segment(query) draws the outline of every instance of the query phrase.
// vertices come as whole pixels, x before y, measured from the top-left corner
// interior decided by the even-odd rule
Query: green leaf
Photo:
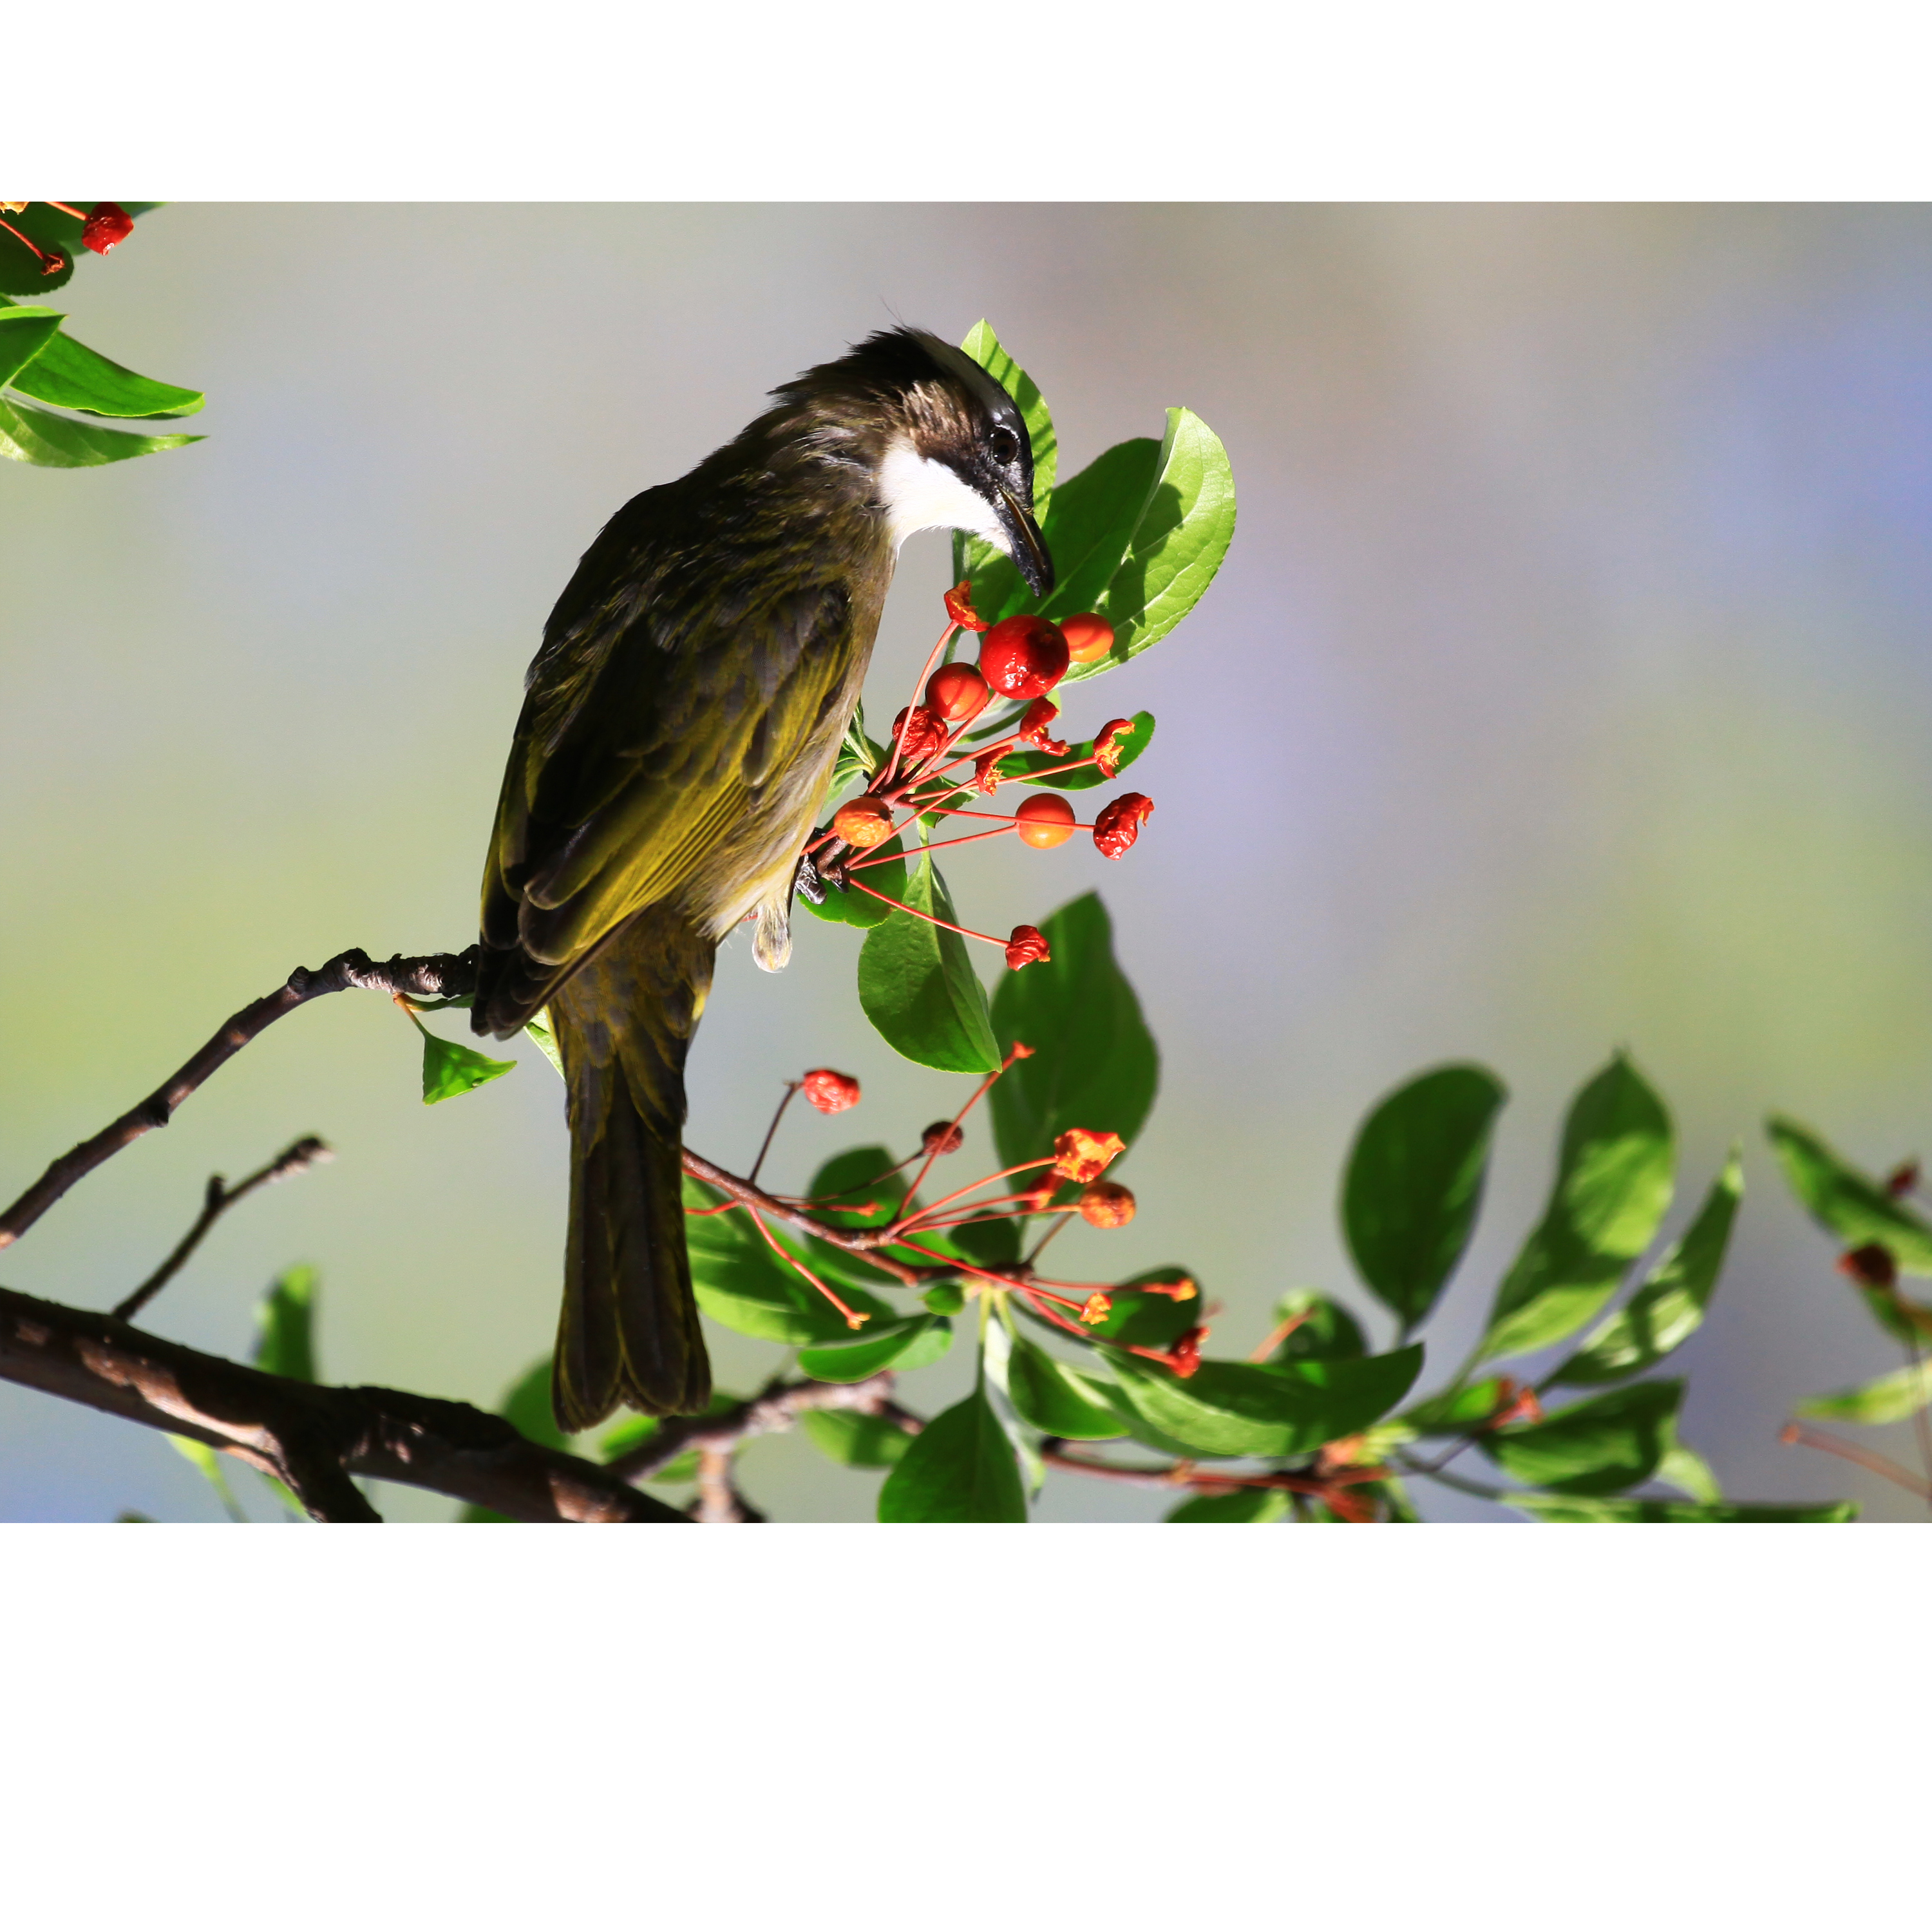
[[[686,1233],[697,1299],[702,1310],[737,1332],[761,1339],[800,1345],[853,1339],[843,1318],[818,1290],[776,1256],[761,1238],[746,1209],[723,1214],[686,1216]],[[855,1310],[880,1322],[897,1321],[897,1311],[862,1288],[842,1281],[839,1292]],[[687,1208],[716,1206],[725,1198],[686,1178],[683,1197]],[[773,1227],[772,1234],[789,1252],[796,1251],[782,1230]]]
[[[860,1336],[840,1343],[803,1348],[799,1354],[800,1371],[816,1380],[842,1384],[858,1382],[890,1366],[904,1372],[927,1366],[942,1358],[952,1346],[952,1326],[946,1318],[929,1314],[873,1331],[871,1328]]]
[[[1679,1490],[1696,1503],[1711,1504],[1724,1502],[1722,1488],[1704,1457],[1682,1444],[1674,1444],[1661,1460],[1656,1471],[1655,1480]]]
[[[1487,1378],[1437,1393],[1404,1412],[1401,1418],[1420,1435],[1429,1436],[1452,1436],[1469,1433],[1496,1412],[1504,1397],[1499,1378]]]
[[[1275,1362],[1306,1359],[1331,1360],[1360,1358],[1368,1353],[1366,1340],[1358,1323],[1346,1308],[1317,1291],[1304,1289],[1293,1292],[1278,1299],[1274,1312],[1276,1326],[1298,1316],[1304,1318],[1268,1358]]]
[[[1096,661],[1072,664],[1063,682],[1070,685],[1102,674],[1140,654],[1171,632],[1204,595],[1226,554],[1235,524],[1235,497],[1231,469],[1222,442],[1200,418],[1186,409],[1171,409],[1154,483],[1138,520],[1130,545],[1096,608],[1114,628],[1117,641],[1108,655]]]
[[[467,1093],[516,1069],[516,1060],[496,1060],[464,1046],[431,1034],[418,1023],[424,1042],[422,1076],[423,1104],[430,1105]]]
[[[1051,1154],[1055,1138],[1071,1127],[1118,1134],[1131,1146],[1151,1110],[1158,1084],[1160,1057],[1133,990],[1114,958],[1110,920],[1098,894],[1090,892],[1056,910],[1040,926],[1052,954],[1050,958],[1002,977],[992,1006],[992,1021],[1001,1050],[1022,1041],[1034,1050],[995,1082],[989,1097],[1001,1165],[1008,1166]]]
[[[1877,1426],[1906,1419],[1932,1402],[1932,1358],[1855,1387],[1805,1398],[1792,1405],[1796,1415]]]
[[[541,1447],[562,1450],[568,1448],[568,1440],[556,1424],[551,1402],[552,1360],[548,1354],[536,1360],[505,1391],[497,1412],[512,1424],[526,1439]],[[657,1418],[638,1418],[656,1424]]]
[[[546,1006],[526,1023],[524,1030],[561,1077],[566,1077]]]
[[[978,1389],[929,1423],[912,1442],[880,1489],[878,1519],[884,1522],[1024,1522],[1027,1519],[1026,1502],[1016,1453],[992,1406]]]
[[[1792,1191],[1814,1220],[1848,1248],[1876,1241],[1888,1248],[1902,1273],[1932,1275],[1932,1225],[1890,1196],[1881,1184],[1851,1165],[1819,1136],[1788,1117],[1773,1115],[1766,1123],[1766,1132],[1782,1164]]]
[[[927,1289],[921,1298],[925,1306],[934,1313],[949,1316],[959,1313],[964,1306],[965,1298],[963,1288],[956,1282],[943,1281]]]
[[[898,1424],[885,1417],[868,1414],[854,1410],[814,1408],[805,1411],[800,1419],[806,1436],[821,1453],[834,1462],[855,1468],[891,1468],[900,1461],[914,1438]]]
[[[20,371],[36,358],[58,333],[63,316],[61,311],[44,307],[10,304],[0,310],[0,387],[14,382]]]
[[[302,1264],[286,1270],[276,1279],[257,1305],[253,1363],[266,1372],[311,1383],[319,1381],[313,1339],[314,1301],[319,1278],[314,1268]]]
[[[1095,741],[1091,739],[1070,745],[1066,754],[1058,755],[1036,751],[1015,754],[1001,760],[998,770],[1003,778],[1063,790],[1084,790],[1113,782],[1095,766],[1058,772],[1051,768],[1092,755]],[[1117,742],[1120,752],[1115,775],[1135,762],[1150,746],[1156,724],[1153,713],[1144,711],[1134,715],[1130,730],[1121,734]]]
[[[143,436],[101,428],[35,408],[22,402],[0,398],[0,457],[40,466],[72,468],[95,466],[181,447],[204,439],[191,435]]]
[[[241,1523],[249,1520],[235,1497],[222,1468],[218,1451],[196,1439],[169,1433],[165,1438],[187,1460],[194,1466],[214,1490],[224,1511],[232,1522]]]
[[[960,934],[896,910],[867,936],[859,958],[858,986],[861,1007],[877,1030],[903,1058],[943,1070],[968,1073],[991,1072],[1000,1064],[984,992]],[[957,925],[958,921],[942,878],[928,855],[922,854],[904,894],[906,905]]]
[[[896,836],[874,850],[884,858],[882,863],[866,865],[849,876],[872,888],[870,893],[850,883],[842,890],[827,881],[822,903],[815,904],[800,894],[794,902],[813,916],[827,922],[843,924],[866,932],[884,924],[894,914],[894,908],[872,893],[881,893],[907,904],[914,903],[908,896],[908,875],[902,838]]]
[[[1358,1133],[1347,1165],[1341,1201],[1343,1228],[1357,1270],[1371,1290],[1408,1330],[1424,1322],[1467,1246],[1480,1202],[1495,1120],[1507,1094],[1500,1082],[1480,1066],[1452,1064],[1423,1074],[1388,1095],[1372,1112]]]
[[[206,400],[202,392],[157,381],[129,370],[63,334],[57,334],[14,384],[21,392],[58,407],[116,418],[181,417],[199,412]],[[14,312],[0,311],[0,324]]]
[[[1128,1432],[1094,1382],[1051,1356],[1030,1341],[1015,1336],[1008,1366],[1008,1390],[1019,1417],[1048,1436],[1074,1440],[1114,1440]]]
[[[1192,1376],[1183,1378],[1130,1355],[1114,1354],[1110,1365],[1135,1409],[1156,1427],[1198,1450],[1221,1455],[1279,1458],[1311,1453],[1328,1442],[1360,1432],[1400,1403],[1420,1370],[1423,1351],[1416,1345],[1391,1354],[1352,1360],[1258,1365],[1203,1360]]]
[[[1113,1304],[1109,1312],[1098,1324],[1084,1325],[1092,1341],[1165,1350],[1186,1330],[1199,1324],[1202,1303],[1198,1288],[1195,1295],[1180,1300],[1166,1295],[1130,1292],[1149,1282],[1170,1283],[1194,1278],[1189,1270],[1174,1266],[1144,1270],[1108,1292]]]
[[[1635,1384],[1554,1412],[1538,1424],[1510,1426],[1481,1435],[1477,1444],[1484,1454],[1515,1479],[1546,1490],[1579,1495],[1603,1495],[1627,1489],[1652,1478],[1675,1443],[1675,1425],[1684,1387],[1681,1381],[1667,1380]]]
[[[1170,1512],[1164,1520],[1166,1522],[1270,1523],[1282,1521],[1289,1511],[1287,1492],[1277,1489],[1250,1486],[1231,1491],[1198,1494]]]
[[[1856,1519],[1858,1506],[1850,1502],[1820,1504],[1703,1504],[1628,1497],[1563,1497],[1511,1493],[1502,1496],[1502,1502],[1544,1522],[1554,1523],[1843,1523]]]
[[[45,264],[12,235],[0,230],[0,290],[17,295],[44,296],[62,287],[70,279],[81,249],[82,223],[61,213],[46,202],[33,202],[26,211],[4,217],[8,224],[43,249],[62,257],[62,266],[51,274],[45,272]]]
[[[1670,1118],[1658,1096],[1621,1052],[1578,1094],[1565,1122],[1555,1185],[1546,1212],[1499,1288],[1477,1360],[1532,1352],[1564,1338],[1599,1311],[1631,1262],[1648,1246],[1670,1201],[1674,1140]]]
[[[1645,1371],[1675,1350],[1700,1325],[1720,1270],[1744,1186],[1740,1151],[1736,1146],[1688,1231],[1662,1257],[1624,1307],[1609,1317],[1549,1379],[1553,1384],[1590,1385],[1612,1382]]]
[[[1058,457],[1057,439],[1049,412],[1037,386],[1003,347],[990,325],[982,319],[970,331],[961,345],[962,349],[998,381],[1018,406],[1028,430],[1033,464],[1033,507],[1036,521],[1044,522],[1052,506]],[[978,578],[991,558],[1005,564],[1004,555],[992,545],[956,531],[953,544],[953,580]],[[984,616],[986,610],[976,602],[976,607]]]

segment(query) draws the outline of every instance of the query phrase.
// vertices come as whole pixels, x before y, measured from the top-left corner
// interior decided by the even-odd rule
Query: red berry
[[[1038,794],[1025,800],[1018,807],[1016,814],[1018,835],[1024,843],[1039,850],[1051,849],[1067,842],[1075,828],[1073,807],[1063,797],[1052,794]]]
[[[856,1078],[826,1068],[807,1071],[800,1083],[808,1103],[821,1112],[829,1115],[844,1111],[858,1104],[861,1096],[860,1083]]]
[[[949,722],[956,724],[968,721],[977,716],[990,701],[991,692],[984,677],[974,666],[963,662],[942,665],[927,682],[925,694],[925,708]]]
[[[832,820],[832,830],[848,844],[866,850],[884,842],[892,832],[891,809],[883,800],[868,794],[850,801],[839,808]]]
[[[1118,860],[1135,842],[1139,830],[1154,809],[1153,802],[1143,795],[1130,792],[1109,802],[1097,814],[1094,833],[1095,844],[1103,856]]]
[[[1009,968],[1017,970],[1031,963],[1050,962],[1052,955],[1048,942],[1036,928],[1024,924],[1015,926],[1004,950]]]
[[[1196,1372],[1200,1364],[1200,1346],[1210,1332],[1207,1328],[1198,1326],[1186,1330],[1172,1344],[1168,1357],[1169,1365],[1178,1376],[1186,1379]]]
[[[1037,616],[1021,615],[1004,620],[986,634],[980,650],[980,668],[992,688],[1008,698],[1028,701],[1042,695],[1065,676],[1070,660],[1067,641],[1058,626]]]
[[[96,204],[84,222],[82,238],[83,245],[94,252],[104,256],[133,232],[134,220],[118,205],[106,200]]]
[[[1096,661],[1111,651],[1116,638],[1113,627],[1097,614],[1082,612],[1064,619],[1060,627],[1064,634],[1072,662],[1085,663]]]

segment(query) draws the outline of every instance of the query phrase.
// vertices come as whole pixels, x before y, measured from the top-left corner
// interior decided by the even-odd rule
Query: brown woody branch
[[[0,1288],[0,1377],[225,1450],[285,1484],[318,1522],[376,1522],[376,1514],[350,1478],[358,1474],[430,1490],[525,1522],[682,1522],[678,1511],[639,1491],[615,1471],[528,1442],[507,1420],[461,1403],[379,1388],[330,1388],[283,1378],[154,1336],[109,1315],[73,1309]]]

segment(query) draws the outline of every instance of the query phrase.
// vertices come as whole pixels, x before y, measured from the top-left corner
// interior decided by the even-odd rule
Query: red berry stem
[[[757,1209],[746,1209],[764,1240],[776,1254],[811,1282],[842,1314],[850,1330],[858,1330],[870,1318],[869,1315],[855,1312],[838,1294],[773,1237]]]
[[[886,894],[878,891],[854,878],[850,883],[854,887],[914,917],[964,936],[977,939],[1004,948],[1006,942],[990,935],[957,926],[912,908]]]

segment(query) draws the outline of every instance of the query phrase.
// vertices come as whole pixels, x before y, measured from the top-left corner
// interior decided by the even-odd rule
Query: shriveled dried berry
[[[1060,621],[1060,628],[1068,645],[1072,662],[1084,663],[1096,661],[1112,650],[1116,638],[1113,627],[1103,618],[1091,612],[1074,614]]]
[[[1072,806],[1061,796],[1042,793],[1024,800],[1016,813],[1019,836],[1029,846],[1043,850],[1058,847],[1070,838],[1076,826]]]
[[[848,802],[839,808],[832,819],[832,830],[838,837],[854,848],[868,849],[883,843],[892,835],[892,809],[881,800],[868,794]]]
[[[1118,1135],[1111,1132],[1098,1134],[1082,1128],[1072,1128],[1058,1136],[1054,1143],[1054,1172],[1066,1180],[1084,1184],[1096,1180],[1115,1158],[1125,1151],[1125,1144]]]
[[[1059,716],[1059,709],[1048,698],[1040,698],[1030,704],[1017,729],[1019,739],[1055,757],[1065,757],[1070,749],[1066,742],[1049,736],[1048,728]]]
[[[974,784],[981,794],[988,795],[996,790],[1001,781],[998,770],[1002,754],[995,750],[985,754],[975,760]]]
[[[941,1120],[929,1124],[922,1132],[922,1151],[929,1156],[944,1155],[956,1152],[963,1145],[964,1137],[963,1127],[955,1121]]]
[[[944,594],[945,605],[950,620],[961,628],[976,632],[986,632],[990,626],[987,620],[980,618],[971,602],[970,580],[963,580]]]
[[[910,766],[940,748],[948,735],[946,722],[922,706],[902,710],[893,722],[891,736],[900,743],[902,764]]]
[[[1015,926],[1004,949],[1009,968],[1017,970],[1030,964],[1049,962],[1052,956],[1049,944],[1036,927],[1023,924]]]
[[[800,1083],[808,1102],[823,1114],[831,1114],[842,1112],[858,1104],[861,1096],[860,1084],[856,1078],[827,1068],[808,1070]]]
[[[1108,803],[1096,816],[1094,833],[1094,842],[1103,856],[1118,860],[1136,842],[1141,826],[1154,811],[1153,802],[1144,795],[1130,792]]]
[[[1114,718],[1103,726],[1094,740],[1094,754],[1097,766],[1104,776],[1110,778],[1117,775],[1125,748],[1122,741],[1133,728],[1132,719]]]
[[[1100,1228],[1113,1228],[1125,1226],[1133,1218],[1136,1210],[1135,1197],[1124,1185],[1097,1180],[1084,1186],[1078,1201],[1078,1212],[1089,1224]]]
[[[1096,1325],[1105,1321],[1111,1313],[1113,1304],[1110,1298],[1102,1292],[1096,1291],[1091,1294],[1080,1312],[1079,1320],[1089,1325]]]
[[[1065,675],[1070,660],[1066,640],[1058,626],[1038,616],[1022,615],[1004,620],[986,633],[980,647],[980,668],[991,686],[1007,698],[1025,701],[1041,697]]]
[[[940,666],[928,681],[925,693],[925,707],[942,719],[955,724],[971,719],[985,709],[991,698],[991,691],[980,671],[970,664],[956,663]]]

